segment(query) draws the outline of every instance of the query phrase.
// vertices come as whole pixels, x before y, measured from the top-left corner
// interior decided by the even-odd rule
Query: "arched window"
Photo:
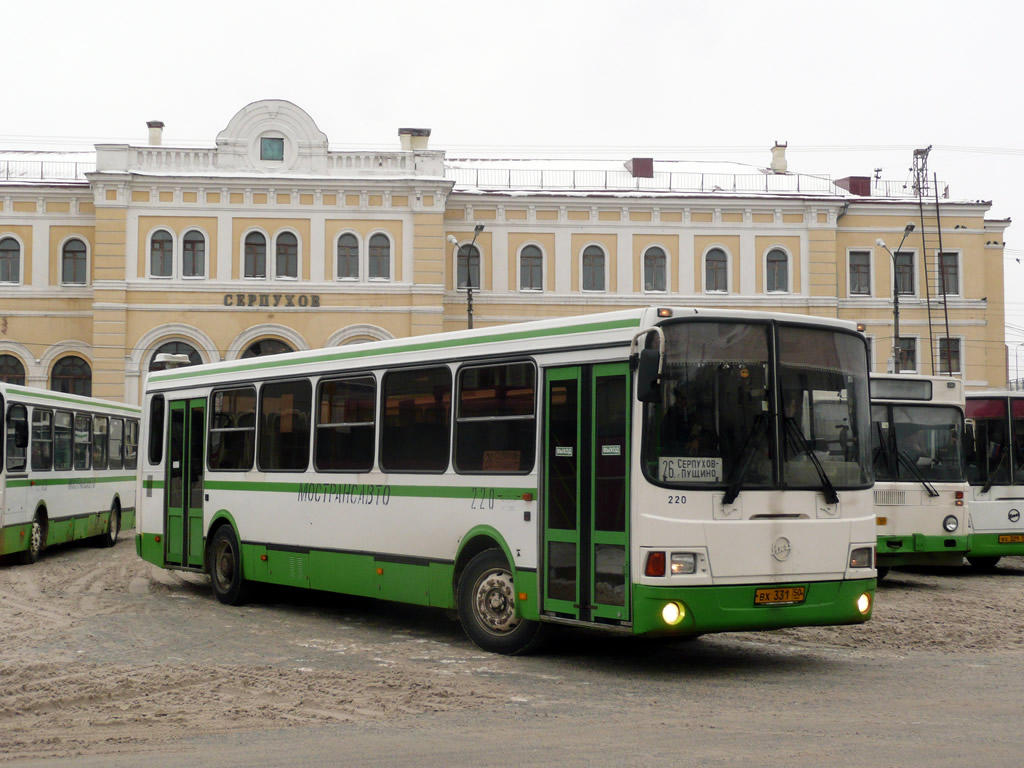
[[[654,246],[646,250],[644,254],[644,291],[662,292],[666,291],[666,254],[662,248]]]
[[[520,252],[520,290],[527,291],[543,291],[543,256],[539,247],[532,245],[527,245]]]
[[[62,283],[66,285],[85,285],[87,281],[87,250],[85,244],[82,240],[75,238],[65,242],[62,251]]]
[[[339,237],[337,247],[337,278],[343,280],[357,280],[359,276],[359,252],[358,241],[355,235],[351,233],[344,233]]]
[[[244,246],[244,278],[266,278],[266,256],[267,248],[265,236],[258,232],[251,232],[246,236]]]
[[[372,280],[390,280],[390,255],[391,247],[389,238],[382,234],[374,234],[369,241],[369,249],[368,278]]]
[[[603,249],[598,246],[591,245],[585,248],[582,255],[582,290],[587,291],[605,291],[605,255]]]
[[[263,339],[249,345],[243,353],[241,358],[247,358],[272,355],[291,352],[294,351],[290,346],[283,342],[275,339]]]
[[[173,239],[170,233],[165,230],[158,230],[152,234],[150,242],[150,273],[152,277],[173,277]]]
[[[480,251],[475,245],[467,244],[460,247],[457,254],[457,288],[462,289],[471,288],[479,291],[480,283]]]
[[[206,237],[200,232],[192,229],[183,236],[183,253],[182,276],[196,278],[205,276],[206,250]]]
[[[79,357],[71,355],[62,358],[54,364],[51,374],[51,390],[71,394],[75,394],[83,396],[92,396],[91,379],[92,375],[91,368],[87,362]]]
[[[12,283],[16,284],[20,282],[20,245],[17,240],[11,237],[0,238],[0,283]]]
[[[289,232],[283,232],[276,238],[276,267],[275,276],[281,278],[297,279],[298,275],[298,241],[295,235]]]
[[[705,255],[705,292],[728,293],[728,258],[725,252],[719,248],[713,248]]]
[[[166,354],[187,355],[189,359],[188,365],[198,365],[202,363],[201,357],[196,349],[187,343],[178,341],[172,341],[164,344],[156,349],[151,357],[148,371],[156,371],[165,370],[169,365],[165,362],[157,362],[156,357],[162,354]]]
[[[7,383],[21,385],[25,385],[25,370],[23,365],[20,360],[12,355],[6,354],[0,355],[0,381]]]
[[[789,288],[788,275],[788,256],[783,250],[775,248],[768,252],[766,259],[766,292],[788,292]]]

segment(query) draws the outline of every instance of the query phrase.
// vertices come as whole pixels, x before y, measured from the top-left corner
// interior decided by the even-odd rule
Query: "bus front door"
[[[203,529],[205,418],[205,399],[172,401],[169,405],[167,480],[165,486],[165,562],[170,565],[199,568],[204,566]]]
[[[542,610],[547,614],[580,621],[630,622],[629,540],[629,479],[630,421],[629,372],[627,363],[616,363],[548,369],[545,381],[546,430],[543,492],[544,518]]]

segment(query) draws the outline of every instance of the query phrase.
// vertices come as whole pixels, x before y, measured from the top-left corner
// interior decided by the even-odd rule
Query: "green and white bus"
[[[238,605],[253,581],[303,587],[457,610],[468,636],[485,650],[515,654],[534,647],[545,622],[629,633],[689,636],[711,632],[864,622],[871,614],[876,572],[865,338],[849,323],[794,315],[701,309],[647,308],[277,355],[150,373],[145,388],[137,552],[162,567],[209,572],[217,599]],[[811,445],[838,426],[782,417],[782,402],[835,398],[847,435],[843,456],[820,462]]]
[[[967,552],[969,535],[967,502],[968,489],[964,455],[964,390],[960,379],[899,374],[871,374],[872,421],[871,426],[872,460],[875,478],[874,496],[878,530],[878,568],[881,576],[892,566],[928,565],[961,565]]]
[[[105,546],[113,546],[122,527],[135,527],[135,501],[140,409],[135,406],[0,382],[0,412],[5,413],[6,433],[0,470],[0,555],[18,554],[25,563],[35,563],[45,546],[90,538]]]
[[[967,466],[971,492],[969,501],[971,525],[967,555],[968,562],[977,570],[992,570],[1003,556],[1024,556],[1024,520],[1021,513],[1024,508],[1024,391],[994,391],[967,394]]]

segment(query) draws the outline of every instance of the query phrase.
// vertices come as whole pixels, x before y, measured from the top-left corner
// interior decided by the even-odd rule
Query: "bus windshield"
[[[876,404],[872,408],[871,438],[872,444],[872,461],[876,481],[890,481],[963,482],[966,478],[963,460],[963,415],[958,408],[945,406]]]
[[[973,426],[973,439],[967,446],[967,469],[968,479],[971,484],[984,486],[986,490],[993,485],[1007,485],[1024,482],[1024,401],[1016,399],[1011,400],[1013,408],[1012,419],[1008,419],[1007,399],[1003,397],[972,398],[967,401],[967,418]],[[1013,432],[1012,437],[1010,431],[1011,423]]]
[[[741,489],[807,488],[828,490],[831,486],[862,487],[869,483],[869,449],[864,438],[868,425],[868,389],[864,342],[853,334],[813,327],[718,321],[678,323],[663,325],[666,345],[660,400],[645,407],[644,469],[652,480],[667,484]],[[776,364],[772,366],[772,349],[778,349]]]

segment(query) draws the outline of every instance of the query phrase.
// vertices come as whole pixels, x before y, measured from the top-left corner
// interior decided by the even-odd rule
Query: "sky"
[[[1007,333],[1012,374],[1024,335],[1024,72],[1019,55],[1024,3],[893,0],[852,3],[774,0],[619,0],[519,0],[507,3],[454,0],[237,2],[180,0],[143,4],[116,0],[0,4],[6,74],[0,79],[0,149],[85,146],[104,141],[146,142],[148,120],[164,121],[164,144],[211,144],[239,108],[268,97],[291,101],[310,114],[335,148],[398,148],[398,127],[431,128],[430,146],[453,155],[585,158],[728,159],[765,167],[774,142],[787,142],[790,172],[869,176],[879,167],[883,179],[907,181],[914,148],[932,146],[928,167],[955,199],[992,200],[988,217],[1016,221],[1006,233]]]

